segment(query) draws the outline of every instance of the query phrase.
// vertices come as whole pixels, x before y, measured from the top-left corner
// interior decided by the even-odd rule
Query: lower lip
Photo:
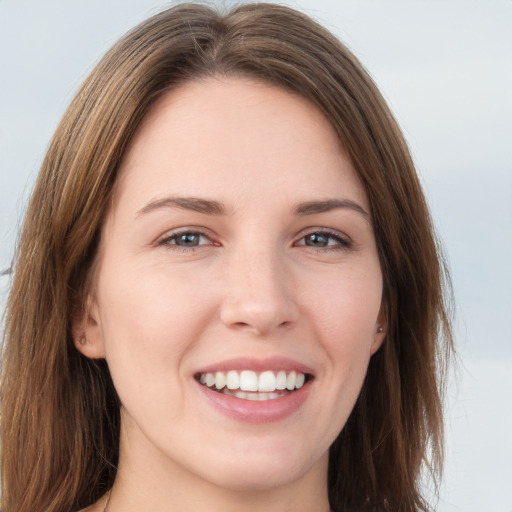
[[[196,381],[203,395],[214,408],[228,417],[244,423],[268,423],[278,421],[286,418],[296,412],[303,404],[306,400],[309,394],[312,382],[308,382],[302,387],[280,398],[263,401],[252,401],[238,398],[214,391]]]

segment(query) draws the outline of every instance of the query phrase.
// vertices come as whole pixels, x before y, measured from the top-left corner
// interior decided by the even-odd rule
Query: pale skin
[[[106,358],[122,404],[119,468],[107,512],[179,511],[228,512],[329,512],[327,492],[328,449],[345,424],[360,391],[370,359],[384,340],[386,324],[382,299],[382,278],[367,197],[352,165],[328,121],[318,109],[305,100],[276,87],[246,79],[225,77],[186,84],[162,96],[140,127],[122,163],[112,205],[103,228],[89,311],[73,325],[77,346],[87,357]],[[258,412],[241,419],[214,407],[207,397],[225,398],[197,381],[202,369],[228,366],[241,357],[250,365],[297,365],[308,374],[300,403],[262,422]],[[86,512],[101,512],[106,504],[104,496]],[[279,400],[286,403],[298,390]]]

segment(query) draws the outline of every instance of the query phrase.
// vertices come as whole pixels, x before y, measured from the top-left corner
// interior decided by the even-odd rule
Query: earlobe
[[[387,331],[387,314],[386,307],[382,306],[378,316],[377,325],[376,323],[374,338],[371,348],[371,355],[375,354],[385,340]]]
[[[377,327],[376,332],[374,335],[374,340],[372,344],[370,352],[371,352],[371,355],[374,355],[380,347],[384,341],[386,336],[386,332],[382,326],[378,326],[380,327]]]
[[[77,314],[73,315],[72,326],[72,336],[77,350],[87,357],[95,359],[105,358],[105,349],[102,330],[99,320],[98,309],[95,301],[88,301],[87,307]]]

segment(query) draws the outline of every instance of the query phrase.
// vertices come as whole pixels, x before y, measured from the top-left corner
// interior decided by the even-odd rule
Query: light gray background
[[[437,510],[444,512],[512,512],[512,66],[512,0],[448,1],[299,0],[288,3],[313,15],[345,41],[368,68],[388,100],[409,141],[451,266],[457,304],[457,343],[462,364],[450,386],[447,430],[448,442],[446,473]],[[169,3],[155,0],[87,0],[0,0],[0,271],[9,266],[20,217],[53,130],[76,89],[88,71],[112,43],[130,27]],[[0,278],[0,303],[8,286],[8,278]]]

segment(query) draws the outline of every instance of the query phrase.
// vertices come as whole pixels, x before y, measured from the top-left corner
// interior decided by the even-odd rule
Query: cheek
[[[326,287],[324,293],[317,293],[310,311],[323,350],[329,361],[328,369],[329,379],[333,384],[333,399],[339,405],[332,410],[347,411],[347,404],[350,409],[356,400],[365,377],[376,338],[377,324],[381,307],[382,286],[379,267],[374,272],[342,273]]]
[[[343,349],[343,345],[347,350],[370,347],[374,340],[382,301],[382,282],[379,268],[372,272],[341,272],[329,279],[324,287],[309,287],[309,291],[304,295],[309,297],[310,310],[315,319],[315,323],[324,334],[323,339],[335,348]]]
[[[98,299],[102,330],[107,360],[120,395],[127,389],[150,386],[156,389],[167,386],[170,379],[178,385],[180,366],[182,360],[198,338],[202,329],[210,316],[211,302],[204,293],[198,301],[198,290],[182,277],[165,275],[164,271],[156,269],[152,273],[139,269],[124,269],[119,265],[104,268],[103,274],[105,278],[98,283]]]
[[[117,338],[115,334],[124,329],[124,335],[131,339],[138,336],[136,343],[142,345],[163,342],[168,346],[170,340],[180,340],[183,332],[194,326],[193,319],[200,319],[199,312],[207,306],[206,294],[199,295],[199,289],[185,277],[162,268],[150,269],[138,269],[117,270],[111,267],[104,272],[105,278],[100,284],[102,322],[112,330],[112,338]]]

